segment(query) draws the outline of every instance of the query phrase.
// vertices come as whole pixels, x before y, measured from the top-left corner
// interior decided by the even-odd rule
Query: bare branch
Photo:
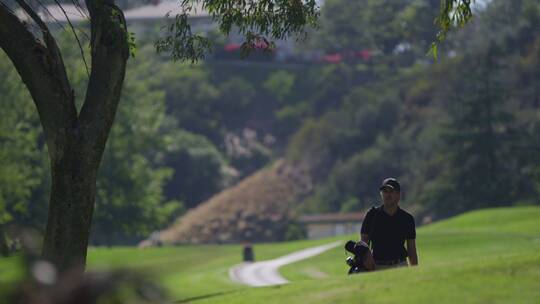
[[[71,95],[71,87],[69,81],[65,72],[65,68],[63,62],[60,51],[58,47],[54,38],[50,32],[49,29],[38,14],[23,0],[15,0],[40,28],[43,34],[43,38],[48,50],[49,50],[50,54],[54,59],[52,67],[54,67],[56,75],[60,76],[59,79],[62,83],[62,88],[70,90],[64,93],[67,95]]]
[[[9,8],[6,3],[0,0],[0,5],[4,6],[8,12],[9,12],[14,15],[16,15],[14,11]]]
[[[43,32],[49,32],[49,30],[45,23],[43,21],[35,11],[23,0],[15,0],[19,5],[32,19],[40,28]]]
[[[54,39],[45,27],[44,34],[45,46],[30,32],[26,25],[2,3],[0,7],[0,45],[12,62],[18,73],[29,91],[36,106],[46,135],[50,155],[52,155],[56,146],[65,140],[66,130],[75,125],[77,117],[74,96],[68,81],[66,72],[58,52]],[[38,16],[29,6],[23,3],[30,14]],[[43,30],[43,22],[39,27]]]
[[[58,24],[62,29],[62,30],[66,31],[66,30],[62,24],[61,24],[59,20],[57,20],[54,16],[49,10],[45,4],[43,4],[43,2],[39,0],[36,0],[40,6],[44,9],[49,16],[55,20],[56,24]]]
[[[77,35],[73,25],[66,12],[62,6],[58,1],[59,0],[54,0],[57,5],[59,6],[63,13],[66,18],[76,40],[80,51],[81,52],[81,56],[85,66],[88,78],[90,75],[88,65],[85,58],[84,51],[81,44],[79,39]]]
[[[71,0],[71,2],[77,9],[80,14],[88,19],[90,19],[90,17],[83,9],[81,5],[74,0]]]

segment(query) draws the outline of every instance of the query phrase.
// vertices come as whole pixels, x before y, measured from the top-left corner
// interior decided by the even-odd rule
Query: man
[[[409,264],[413,266],[418,264],[418,260],[415,241],[416,237],[415,224],[413,216],[398,206],[401,195],[401,188],[399,182],[394,178],[387,178],[382,183],[379,189],[383,205],[371,208],[366,215],[362,224],[361,233],[361,240],[369,244],[371,241],[376,270],[407,266],[407,256],[409,260]],[[406,249],[403,247],[406,241]]]

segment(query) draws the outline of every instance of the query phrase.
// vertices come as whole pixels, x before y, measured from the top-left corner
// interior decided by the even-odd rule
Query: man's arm
[[[367,234],[361,233],[361,241],[362,241],[369,245],[369,235]]]
[[[410,265],[413,266],[419,265],[418,264],[418,258],[417,254],[416,245],[415,239],[407,239],[406,241],[408,256]]]
[[[367,212],[363,221],[362,222],[361,230],[360,233],[361,241],[363,241],[367,244],[369,245],[369,234],[372,229],[371,225],[372,225],[373,210],[375,210],[372,208]]]
[[[376,265],[373,257],[370,250],[368,249],[365,256],[364,255],[363,263],[367,270],[370,271],[374,271],[376,267]]]

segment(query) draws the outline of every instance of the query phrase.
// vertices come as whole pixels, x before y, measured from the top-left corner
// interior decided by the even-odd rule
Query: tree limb
[[[19,5],[32,19],[40,28],[43,32],[49,32],[49,30],[45,23],[44,23],[36,12],[23,0],[15,0]]]
[[[65,10],[62,6],[63,5],[57,1],[59,0],[54,0],[54,1],[62,11],[68,23],[77,42],[79,49],[81,53],[81,56],[85,66],[88,77],[89,77],[89,69],[85,58],[84,51],[78,36],[76,33],[75,29],[68,15]]]
[[[112,125],[120,97],[129,51],[127,31],[124,16],[121,10],[113,4],[102,1],[87,0],[86,4],[91,17],[91,53],[92,59],[90,76],[84,103],[79,116],[79,121],[83,129],[85,141],[90,145],[98,164],[101,158],[110,129]]]
[[[6,53],[14,65],[30,93],[37,108],[47,140],[50,156],[54,155],[56,146],[65,140],[67,129],[72,128],[76,123],[77,118],[74,98],[56,42],[41,19],[33,19],[40,27],[43,32],[44,46],[10,10],[6,5],[0,2],[0,46]],[[26,5],[26,11],[39,18],[35,12]]]
[[[50,32],[47,26],[36,12],[23,0],[15,0],[32,19],[39,27],[42,31],[43,35],[43,39],[49,51],[55,62],[54,67],[55,71],[59,77],[59,79],[62,83],[63,87],[68,89],[68,95],[70,94],[71,88],[69,81],[65,72],[65,68],[61,54],[54,38]],[[63,74],[66,77],[62,77]]]

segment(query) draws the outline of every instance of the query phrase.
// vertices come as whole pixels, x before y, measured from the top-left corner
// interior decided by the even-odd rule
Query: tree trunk
[[[80,139],[74,138],[72,144],[61,152],[65,157],[57,161],[53,161],[51,167],[51,190],[49,206],[48,220],[44,242],[43,253],[44,258],[50,260],[62,270],[72,267],[84,267],[86,259],[86,251],[90,232],[96,189],[96,177],[97,165],[91,162],[92,157],[88,157],[89,151],[85,151],[86,146],[80,143]]]
[[[7,240],[5,236],[4,228],[1,224],[0,227],[0,255],[5,257],[9,256],[10,252],[9,248],[7,244]]]
[[[47,26],[33,9],[22,0],[19,4],[38,26],[42,32],[43,40],[36,39],[32,31],[0,1],[0,46],[11,60],[29,91],[36,106],[45,135],[49,154],[52,180],[48,220],[43,248],[43,256],[55,263],[60,270],[64,270],[75,265],[84,267],[96,191],[96,176],[108,136],[113,123],[121,92],[129,51],[125,20],[122,11],[111,1],[101,1],[87,0],[86,4],[90,14],[91,34],[91,50],[92,64],[86,96],[80,114],[76,111],[74,92],[69,82],[60,52],[55,40]]]

